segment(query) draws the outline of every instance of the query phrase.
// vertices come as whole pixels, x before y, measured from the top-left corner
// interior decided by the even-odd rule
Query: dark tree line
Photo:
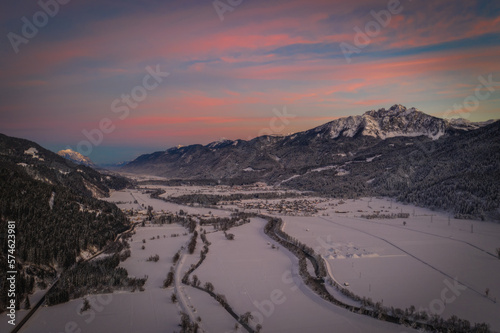
[[[163,288],[167,288],[171,286],[174,281],[174,271],[173,267],[171,267],[169,273],[168,271],[166,279],[163,282]]]
[[[302,196],[295,192],[257,192],[255,193],[236,193],[228,195],[199,194],[189,194],[178,196],[172,196],[164,199],[172,202],[185,205],[194,203],[207,206],[214,206],[218,205],[222,201],[233,201],[251,199],[275,199],[292,198]]]
[[[188,245],[188,250],[189,254],[193,254],[196,247],[196,240],[198,236],[198,232],[196,231],[195,230]]]
[[[62,274],[56,286],[50,291],[46,297],[48,306],[69,301],[69,299],[78,298],[90,293],[110,293],[116,290],[126,289],[134,291],[137,289],[141,290],[147,280],[147,276],[143,278],[130,278],[126,269],[118,266],[120,262],[119,255],[116,254],[103,259],[81,262],[64,272]]]
[[[214,226],[215,229],[219,230],[226,231],[233,227],[239,226],[246,223],[250,222],[251,213],[238,212],[230,214],[232,215],[229,218],[225,217],[217,217],[205,218],[200,220],[200,226],[210,225]]]

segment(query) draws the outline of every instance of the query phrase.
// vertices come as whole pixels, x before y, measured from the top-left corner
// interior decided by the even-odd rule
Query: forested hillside
[[[369,149],[358,151],[354,157],[339,167],[317,172],[310,172],[290,180],[285,185],[302,190],[314,190],[327,195],[342,197],[374,196],[379,195],[394,197],[401,201],[427,207],[449,211],[459,218],[476,218],[500,220],[500,121],[476,130],[444,137],[434,141],[424,137],[414,138],[395,138],[383,141]]]
[[[122,212],[113,204],[94,198],[92,194],[103,195],[110,191],[108,185],[116,185],[119,189],[128,183],[121,177],[106,176],[90,168],[75,165],[59,156],[29,141],[0,136],[0,260],[7,264],[8,246],[7,241],[8,221],[15,221],[15,255],[17,264],[16,293],[18,305],[21,305],[27,294],[37,286],[43,288],[54,279],[56,273],[71,267],[84,251],[94,252],[100,250],[119,233],[128,228],[128,221]],[[0,313],[5,309],[8,294],[2,293],[0,297]],[[0,273],[0,289],[5,290],[6,270],[2,269]],[[102,178],[108,181],[103,184],[99,183]],[[34,154],[25,154],[26,150]]]
[[[50,151],[31,141],[23,139],[15,138],[0,134],[0,161],[10,162],[18,165],[24,167],[26,172],[33,178],[52,184],[62,185],[73,189],[83,195],[102,197],[109,196],[109,189],[122,189],[130,183],[125,178],[110,174],[103,174],[90,167],[76,164]]]

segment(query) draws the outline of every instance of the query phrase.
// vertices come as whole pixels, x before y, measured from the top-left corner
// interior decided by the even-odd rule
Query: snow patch
[[[274,159],[275,161],[279,162],[280,160],[281,159],[277,156],[270,154],[270,157]]]
[[[24,151],[24,154],[30,155],[35,158],[38,158],[38,152],[36,148],[32,147],[28,149],[29,150]]]
[[[337,172],[336,176],[345,176],[350,174],[350,171],[348,171],[344,169],[339,168],[338,170],[337,168]]]
[[[331,166],[327,166],[314,169],[310,170],[310,172],[319,172],[327,170],[330,170],[336,168],[336,166],[332,165]]]
[[[53,208],[55,196],[55,192],[52,192],[51,196],[49,200],[49,204],[51,211]]]
[[[32,147],[23,152],[25,153],[23,154],[29,155],[33,156],[31,157],[37,159],[41,161],[43,161],[45,160],[38,155],[38,150],[36,148]]]
[[[291,180],[295,178],[300,177],[300,175],[294,175],[289,178],[282,181],[281,184],[282,184]]]
[[[374,156],[366,159],[366,162],[372,162],[374,159],[383,156],[380,154],[375,156]]]

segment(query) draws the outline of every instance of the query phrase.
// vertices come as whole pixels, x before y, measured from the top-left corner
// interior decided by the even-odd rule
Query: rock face
[[[358,135],[370,136],[375,138],[384,139],[392,137],[407,137],[426,136],[432,139],[437,139],[451,130],[472,130],[480,127],[485,124],[479,123],[474,123],[461,119],[446,120],[428,115],[414,108],[407,108],[401,105],[394,105],[389,110],[383,109],[367,111],[362,116],[352,116],[335,120],[311,130],[313,131],[328,135],[334,139],[342,136],[347,137],[354,137]]]
[[[84,165],[92,167],[95,166],[91,159],[81,154],[70,149],[65,149],[67,150],[60,150],[57,154],[77,164]]]

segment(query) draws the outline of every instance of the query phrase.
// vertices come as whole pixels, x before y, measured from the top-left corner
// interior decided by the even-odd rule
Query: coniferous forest
[[[127,219],[115,205],[95,198],[87,194],[59,184],[52,184],[34,179],[25,171],[23,166],[11,163],[3,158],[0,162],[0,249],[0,260],[7,263],[7,221],[15,221],[15,254],[18,272],[16,290],[18,306],[36,286],[43,288],[55,278],[56,272],[67,269],[73,265],[82,251],[97,251],[113,240],[117,234],[127,229]],[[4,311],[6,304],[6,294],[1,294],[0,299],[0,311]],[[0,289],[6,282],[6,271],[2,270],[0,274]]]

